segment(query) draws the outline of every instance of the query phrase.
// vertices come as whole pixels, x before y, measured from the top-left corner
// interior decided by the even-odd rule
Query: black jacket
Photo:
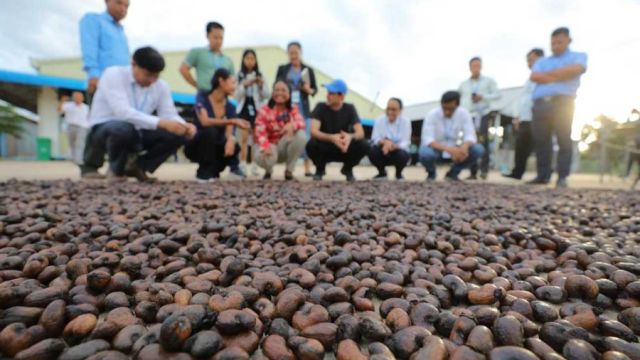
[[[279,81],[281,80],[287,82],[287,75],[292,67],[291,63],[278,66],[277,74],[274,81]],[[302,108],[303,116],[307,119],[310,115],[309,93],[301,92],[301,96]],[[307,69],[309,70],[310,86],[313,90],[312,97],[316,94],[318,90],[316,82],[315,75],[313,69],[309,67],[302,63],[302,70]]]

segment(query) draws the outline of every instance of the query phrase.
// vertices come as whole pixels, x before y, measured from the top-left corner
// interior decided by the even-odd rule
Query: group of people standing
[[[196,179],[201,182],[215,181],[228,166],[231,176],[246,178],[248,158],[253,160],[252,173],[257,176],[256,165],[264,169],[264,179],[271,179],[275,163],[286,163],[284,179],[291,180],[297,159],[303,156],[305,175],[318,180],[323,179],[327,162],[343,162],[342,173],[349,181],[355,180],[353,169],[366,155],[378,170],[377,179],[387,178],[386,166],[394,166],[396,179],[403,179],[402,171],[410,159],[411,121],[402,116],[403,102],[395,97],[388,101],[385,114],[376,119],[370,141],[366,140],[364,130],[354,106],[344,102],[348,89],[343,80],[337,80],[323,85],[328,91],[326,102],[319,102],[311,112],[309,99],[318,92],[314,71],[302,62],[302,45],[296,41],[287,44],[289,63],[279,67],[272,85],[260,69],[256,52],[248,48],[243,54],[239,71],[235,72],[233,61],[222,52],[225,27],[214,21],[206,25],[207,46],[190,50],[179,70],[184,79],[196,89],[194,124],[185,121],[176,111],[169,87],[159,76],[166,66],[162,55],[150,46],[137,49],[130,60],[127,39],[120,21],[126,16],[129,0],[106,0],[107,12],[86,14],[80,22],[81,43],[91,105],[89,112],[79,92],[73,94],[73,101],[61,103],[60,111],[65,113],[69,124],[70,140],[78,139],[72,147],[73,159],[80,164],[82,176],[86,178],[104,178],[97,170],[103,165],[105,153],[109,159],[108,177],[120,181],[132,176],[142,181],[152,181],[151,174],[182,145],[187,158],[198,164]],[[445,178],[456,181],[463,168],[470,167],[474,177],[479,158],[481,177],[486,177],[489,161],[487,149],[491,102],[499,97],[495,81],[481,75],[481,58],[474,58],[469,62],[472,76],[460,86],[459,91],[448,91],[442,97],[440,106],[429,113],[423,123],[419,160],[426,168],[428,181],[436,178],[436,162],[445,159],[454,162]],[[586,57],[568,50],[569,33],[561,28],[551,36],[554,56],[535,61],[541,55],[537,48],[529,54],[533,73],[525,89],[533,91],[528,103],[533,113],[533,131],[527,131],[524,100],[519,125],[519,165],[532,146],[525,139],[527,132],[543,136],[555,132],[562,151],[566,126],[558,126],[556,119],[571,122],[572,102],[581,74],[586,68]],[[536,136],[539,174],[536,183],[549,182],[547,143]],[[564,166],[568,157],[563,153],[559,162],[559,175],[566,181]],[[522,168],[517,165],[511,177],[521,177]],[[572,82],[573,95],[566,93],[565,82]],[[72,118],[88,117],[88,121],[73,123]],[[81,139],[83,131],[87,133],[84,147]],[[251,156],[248,149],[250,138],[253,143]],[[565,38],[564,50],[558,36]],[[316,167],[312,174],[310,161]]]

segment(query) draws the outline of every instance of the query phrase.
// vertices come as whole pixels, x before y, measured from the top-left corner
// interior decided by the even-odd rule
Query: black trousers
[[[227,157],[224,154],[224,141],[220,142],[216,137],[217,134],[213,128],[207,128],[199,129],[195,137],[186,144],[185,149],[185,155],[192,161],[198,163],[197,177],[203,179],[218,178],[221,172],[228,166],[232,168],[239,165],[238,155],[240,150],[239,144],[235,145],[234,155]]]
[[[396,176],[399,176],[408,163],[410,159],[410,155],[407,151],[400,149],[390,152],[387,155],[383,154],[381,146],[377,145],[372,145],[369,155],[370,162],[377,168],[379,173],[385,175],[386,171],[385,166],[394,166],[396,169]]]
[[[485,149],[484,155],[477,161],[471,164],[469,168],[472,175],[476,175],[479,168],[482,173],[488,173],[490,161],[490,147],[489,130],[490,124],[493,119],[493,115],[487,114],[481,118],[480,127],[477,132],[478,144],[482,144]]]
[[[526,170],[527,161],[534,148],[534,142],[531,123],[530,121],[525,121],[520,123],[517,133],[515,148],[515,163],[511,175],[521,178]]]
[[[557,158],[557,170],[559,178],[566,178],[570,173],[570,169],[572,160],[573,144],[571,138],[571,134],[574,109],[574,97],[566,96],[555,96],[546,98],[539,99],[534,102],[532,128],[536,151],[537,171],[537,179],[549,181],[552,173],[552,165],[553,149],[552,136],[555,134],[559,148]]]
[[[153,173],[167,158],[176,152],[179,147],[186,143],[186,138],[168,132],[164,130],[136,130],[131,123],[115,120],[96,125],[91,128],[87,137],[84,153],[84,164],[81,168],[83,173],[97,171],[104,163],[105,154],[108,155],[110,170],[117,176],[125,176],[125,169],[130,156],[137,156],[137,164],[142,170]]]
[[[370,146],[368,141],[364,139],[352,141],[346,153],[341,152],[333,143],[321,141],[312,138],[306,145],[306,151],[309,157],[315,165],[317,174],[324,174],[325,172],[326,164],[330,162],[343,162],[343,172],[351,172],[354,166],[358,164],[362,158],[368,154],[370,150]]]

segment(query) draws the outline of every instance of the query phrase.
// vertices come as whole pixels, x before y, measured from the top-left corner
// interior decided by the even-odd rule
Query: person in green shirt
[[[208,93],[211,89],[211,80],[216,70],[223,68],[229,71],[230,73],[235,74],[235,70],[231,58],[225,55],[221,52],[224,36],[224,28],[219,22],[209,22],[206,27],[207,38],[210,45],[203,47],[191,48],[180,68],[180,73],[186,81],[200,92],[204,92]],[[195,68],[196,72],[196,80],[192,75],[191,68]]]

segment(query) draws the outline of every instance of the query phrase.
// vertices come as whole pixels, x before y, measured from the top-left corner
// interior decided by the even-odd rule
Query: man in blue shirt
[[[574,52],[569,49],[571,39],[568,28],[562,27],[553,31],[551,38],[552,55],[539,60],[533,66],[530,80],[536,84],[532,97],[534,102],[532,126],[536,150],[537,166],[537,177],[528,183],[533,184],[548,184],[550,180],[552,171],[551,166],[553,151],[552,135],[556,136],[559,149],[557,159],[557,168],[558,176],[556,187],[566,187],[571,165],[573,148],[571,134],[574,110],[574,102],[580,83],[580,78],[587,68],[587,53]]]
[[[125,66],[130,64],[130,56],[129,52],[128,41],[120,21],[126,17],[129,5],[129,0],[106,0],[106,4],[107,10],[103,13],[88,13],[80,20],[80,36],[83,61],[83,68],[87,74],[88,80],[88,93],[93,94],[97,87],[99,78],[104,70],[108,67],[117,65]]]

